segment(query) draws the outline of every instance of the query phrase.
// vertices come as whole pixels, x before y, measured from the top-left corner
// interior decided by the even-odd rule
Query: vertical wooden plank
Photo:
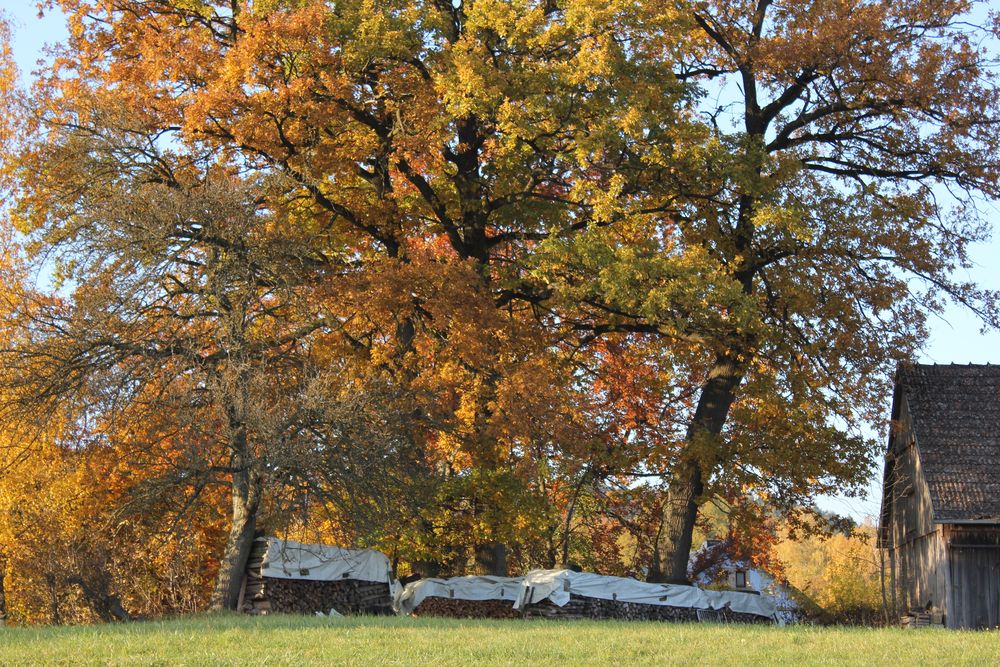
[[[969,549],[969,577],[971,581],[970,592],[975,590],[975,594],[969,595],[970,601],[971,614],[974,626],[978,628],[982,627],[985,623],[985,618],[987,603],[983,594],[983,587],[985,583],[982,573],[984,555],[982,550]]]
[[[961,583],[959,603],[959,607],[960,613],[959,617],[960,627],[968,627],[971,621],[969,614],[968,590],[968,575],[965,555],[967,550],[955,549],[955,562],[957,577]]]
[[[992,550],[984,549],[980,549],[978,555],[978,565],[977,578],[980,582],[979,593],[977,596],[977,601],[980,608],[979,617],[979,626],[984,628],[990,626],[990,619],[994,612],[994,603],[993,596],[989,593],[992,587],[991,576],[993,555]]]
[[[976,581],[975,572],[976,568],[975,557],[971,554],[969,549],[960,549],[961,558],[960,563],[963,581],[963,616],[965,620],[963,627],[975,627],[976,623],[976,616],[975,618],[976,606],[974,601],[975,595]]]
[[[957,548],[952,548],[951,553],[951,564],[953,583],[953,599],[954,607],[953,611],[954,623],[953,627],[958,628],[965,627],[967,623],[965,596],[965,587],[964,571],[962,565],[962,551]]]
[[[990,584],[988,592],[990,598],[991,608],[991,613],[988,620],[988,627],[997,627],[1000,623],[1000,553],[996,550],[990,550],[990,568],[985,572]]]
[[[979,589],[980,621],[981,627],[989,627],[991,617],[993,613],[993,596],[989,593],[992,586],[991,578],[989,575],[991,571],[992,554],[990,550],[982,549],[979,554],[979,570],[976,577],[981,581],[981,585]]]
[[[963,583],[963,596],[962,600],[963,616],[963,627],[973,627],[975,622],[974,613],[974,607],[971,599],[973,596],[971,593],[975,586],[974,575],[974,563],[970,557],[968,549],[959,549],[960,558],[959,562],[961,575]]]
[[[940,547],[943,560],[943,565],[942,567],[945,579],[945,591],[944,606],[942,610],[945,615],[945,623],[948,628],[953,628],[958,627],[953,624],[953,610],[955,609],[951,562],[952,552],[948,545],[949,535],[947,530],[943,530]]]
[[[983,550],[987,557],[987,562],[982,573],[988,583],[984,588],[984,594],[988,599],[989,609],[986,623],[986,627],[996,627],[1000,622],[1000,580],[1000,551],[993,549]]]
[[[976,597],[976,602],[979,609],[978,616],[978,627],[982,628],[989,627],[989,620],[993,609],[993,602],[992,597],[989,593],[991,586],[990,578],[992,555],[991,550],[983,549],[977,549],[977,570],[976,577],[979,582],[978,593]]]
[[[897,571],[897,549],[893,543],[889,551],[890,561],[890,584],[892,593],[892,597],[891,601],[893,622],[897,622],[900,616],[900,612],[898,604]]]

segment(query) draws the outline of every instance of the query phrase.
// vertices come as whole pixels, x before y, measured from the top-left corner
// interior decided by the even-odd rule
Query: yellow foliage
[[[827,538],[820,535],[801,536],[796,540],[782,540],[776,547],[778,558],[783,562],[788,581],[804,593],[834,619],[845,621],[878,622],[882,614],[882,578],[879,554],[875,544],[875,528],[870,524],[863,524],[851,536],[839,532]]]

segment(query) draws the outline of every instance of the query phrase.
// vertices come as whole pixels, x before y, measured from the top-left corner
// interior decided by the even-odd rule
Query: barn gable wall
[[[922,471],[919,454],[919,443],[915,442],[907,401],[902,397],[893,439],[893,469],[885,489],[890,505],[889,519],[890,582],[896,615],[912,610],[932,608],[947,614],[948,598],[948,573],[946,549],[941,527],[935,524],[929,489]]]

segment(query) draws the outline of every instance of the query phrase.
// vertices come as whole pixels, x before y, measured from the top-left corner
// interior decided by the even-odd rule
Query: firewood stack
[[[392,613],[389,584],[348,579],[337,581],[322,581],[263,577],[258,592],[244,602],[244,607],[251,613],[263,613],[268,612],[313,614],[317,612],[329,613],[332,608],[341,614],[364,614],[387,615]]]
[[[265,577],[260,574],[267,549],[267,541],[256,541],[250,555],[241,610],[251,614],[288,613],[313,614],[317,612],[328,613],[332,609],[343,615],[354,614],[388,615],[393,613],[389,585],[384,582],[374,582],[345,578],[340,580],[330,581]]]
[[[515,610],[509,600],[467,600],[438,597],[426,597],[414,611],[413,615],[455,618],[497,618],[501,619],[526,618],[612,620],[639,621],[696,622],[700,621],[698,609],[599,599],[571,594],[569,602],[561,608],[548,599],[528,606],[524,612]],[[725,608],[704,616],[711,616],[716,622],[769,624],[772,620],[758,615],[738,612]]]
[[[560,608],[548,599],[529,605],[524,612],[525,617],[532,618],[612,620],[641,621],[699,622],[698,610],[694,608],[679,607],[600,599],[570,594],[570,601]],[[758,623],[767,624],[771,623],[771,619],[753,614],[735,612],[725,607],[713,615],[721,622]]]
[[[417,616],[431,616],[453,618],[490,618],[494,619],[515,618],[521,617],[521,613],[513,608],[511,600],[466,600],[454,598],[432,597],[427,597],[414,609],[413,614]]]

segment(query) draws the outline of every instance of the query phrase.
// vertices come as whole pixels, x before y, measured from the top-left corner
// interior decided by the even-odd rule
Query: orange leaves
[[[197,50],[207,52],[202,72],[180,69],[176,75],[177,80],[203,82],[191,89],[191,104],[185,115],[187,135],[213,137],[222,131],[222,137],[282,159],[294,158],[292,148],[310,140],[309,135],[318,127],[335,126],[344,122],[344,110],[322,101],[326,97],[343,98],[349,94],[349,82],[335,74],[343,69],[338,46],[329,43],[324,30],[325,12],[320,2],[302,8],[241,15],[239,19],[239,35],[225,41],[215,36]],[[175,36],[188,35],[187,31],[171,31]]]
[[[0,557],[7,561],[6,593],[10,618],[17,623],[76,623],[102,620],[100,602],[87,592],[118,597],[126,609],[135,614],[156,615],[199,610],[212,572],[205,569],[204,550],[214,548],[220,536],[217,519],[209,512],[192,516],[186,538],[169,544],[163,539],[171,526],[169,518],[147,506],[143,514],[128,511],[128,505],[155,473],[143,465],[142,450],[132,450],[130,459],[121,458],[122,452],[106,445],[58,447],[51,441],[57,434],[47,433],[37,440],[31,456],[13,460],[8,442],[0,443]]]
[[[622,414],[618,421],[622,428],[633,429],[638,426],[657,423],[661,417],[661,404],[664,399],[665,388],[670,382],[670,377],[657,377],[657,368],[641,357],[641,344],[623,337],[618,339],[609,338],[596,346],[595,353],[601,362],[601,371],[594,383],[594,391],[605,395],[609,407],[613,405],[621,406]]]

